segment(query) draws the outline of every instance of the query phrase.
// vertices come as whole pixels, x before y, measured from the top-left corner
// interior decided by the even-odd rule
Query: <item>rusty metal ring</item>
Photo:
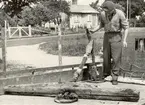
[[[78,95],[77,94],[72,92],[66,92],[68,91],[61,93],[56,96],[54,100],[56,103],[71,103],[79,101],[78,100]]]

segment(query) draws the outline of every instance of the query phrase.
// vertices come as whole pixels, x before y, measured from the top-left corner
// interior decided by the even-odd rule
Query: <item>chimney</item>
[[[77,0],[72,0],[72,5],[77,5]]]

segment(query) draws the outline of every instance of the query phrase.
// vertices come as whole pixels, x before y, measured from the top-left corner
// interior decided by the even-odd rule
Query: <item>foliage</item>
[[[30,25],[34,26],[37,25],[42,26],[40,25],[44,22],[47,22],[56,18],[59,17],[59,13],[62,12],[64,12],[68,14],[69,12],[69,6],[67,2],[65,1],[61,1],[61,5],[60,6],[60,1],[48,0],[50,1],[42,1],[38,3],[36,3],[38,4],[32,7],[28,6],[23,7],[21,12],[20,12],[18,16],[14,15],[16,16],[13,17],[16,22],[19,25],[27,26]]]
[[[69,3],[64,0],[51,0],[47,1],[41,2],[44,6],[45,7],[50,11],[46,14],[48,18],[48,19],[54,21],[55,24],[56,22],[56,17],[57,19],[60,18],[60,16],[62,16],[62,20],[64,27],[68,21],[66,17],[67,17],[67,16],[70,12]],[[57,21],[58,23],[58,20]]]
[[[18,24],[27,26],[30,25],[34,26],[37,25],[41,25],[42,22],[46,22],[50,20],[54,14],[52,14],[52,11],[46,7],[41,4],[40,4],[36,5],[36,6],[32,8],[27,6],[23,8],[22,13],[21,11],[21,15],[19,19],[19,23]]]
[[[145,4],[144,0],[128,0],[129,2],[129,13],[131,18],[135,18],[137,16],[142,14],[143,12],[144,10],[145,12]],[[127,10],[127,1],[125,0],[112,0],[113,2],[118,3],[124,7],[126,12]]]
[[[63,12],[67,14],[69,14],[69,9],[70,11],[69,4],[69,3],[64,0],[48,0],[50,1],[46,1],[40,2],[49,9],[50,9],[57,13]]]
[[[14,25],[15,24],[14,20],[5,13],[5,11],[1,10],[0,11],[0,26],[3,27],[4,27],[4,23],[5,25],[4,20],[8,21],[10,25]]]
[[[18,16],[18,15],[22,10],[22,8],[26,6],[30,6],[30,4],[38,2],[40,0],[0,0],[0,2],[3,2],[3,7],[2,7],[5,11],[8,15],[9,13],[9,16],[14,17],[15,15]]]
[[[138,21],[137,22],[136,26],[139,27],[145,27],[145,15],[142,15]]]
[[[42,22],[48,22],[48,21],[53,19],[57,17],[58,17],[60,12],[63,12],[67,14],[69,13],[69,3],[64,0],[0,0],[0,2],[3,2],[3,6],[1,7],[7,14],[9,16],[13,18],[12,20],[19,25],[33,25],[31,26],[37,25],[41,25]]]
[[[30,25],[34,26],[37,22],[37,18],[34,14],[34,13],[33,9],[27,6],[25,7],[23,7],[23,9],[21,13],[21,16],[19,18],[15,19],[19,26],[20,25],[26,26]],[[16,17],[16,16],[15,15],[15,17]]]
[[[33,7],[33,11],[36,18],[37,16],[37,22],[39,22],[39,24],[43,21],[47,22],[48,21],[53,17],[51,16],[55,16],[55,13],[53,14],[54,11],[53,11],[42,4],[38,4],[34,9]]]
[[[130,7],[129,12],[131,18],[134,18],[139,15],[143,15],[142,14],[145,10],[145,4],[144,0],[128,0],[129,2],[129,9]],[[112,1],[117,4],[119,4],[125,8],[125,14],[127,11],[127,0],[105,0],[108,1]],[[98,0],[95,1],[97,2],[92,2],[91,6],[96,9],[99,7],[97,6]]]
[[[142,15],[145,11],[145,4],[144,0],[128,0],[128,5],[129,3],[128,7],[129,5],[128,9],[129,7],[128,11],[129,9],[128,13],[129,11],[129,16],[128,16],[130,20],[129,19],[129,23],[130,21],[132,26],[143,27],[145,26],[145,19],[143,15]],[[120,9],[126,13],[127,13],[127,0],[104,0],[107,1],[113,1],[116,5],[115,4],[116,8]],[[98,1],[98,0],[95,1],[97,2],[92,2],[92,4],[90,6],[99,11],[102,11],[98,8],[101,8],[97,5]],[[134,18],[136,18],[136,16],[141,16],[140,20],[138,21]]]

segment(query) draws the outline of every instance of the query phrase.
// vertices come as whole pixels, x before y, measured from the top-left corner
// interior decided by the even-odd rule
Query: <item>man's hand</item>
[[[80,75],[82,71],[82,69],[78,68],[76,71],[76,73]]]
[[[95,31],[90,29],[89,31],[92,35]]]
[[[127,42],[125,41],[123,41],[123,47],[127,47]]]

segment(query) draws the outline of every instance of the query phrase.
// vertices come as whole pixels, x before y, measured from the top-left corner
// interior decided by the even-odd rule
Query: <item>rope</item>
[[[54,102],[59,103],[71,103],[79,101],[78,100],[78,95],[77,94],[73,92],[72,92],[67,91],[63,92],[59,94],[55,97]]]

